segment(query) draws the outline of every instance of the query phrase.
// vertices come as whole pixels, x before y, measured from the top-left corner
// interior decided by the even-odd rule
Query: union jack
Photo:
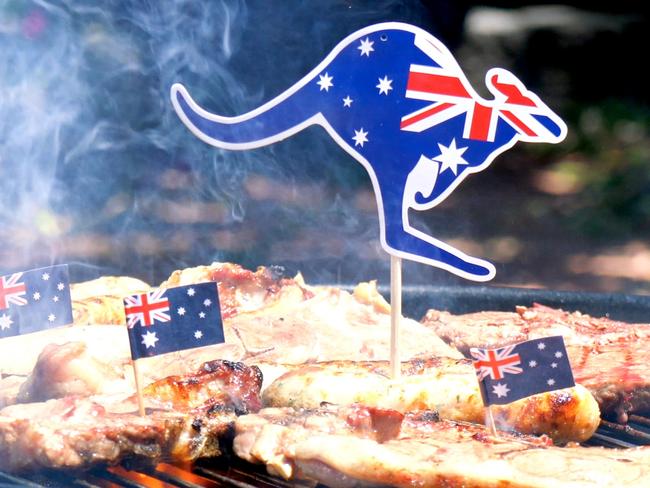
[[[21,306],[27,305],[27,299],[25,298],[26,292],[26,286],[24,282],[18,282],[24,273],[21,272],[15,273],[9,276],[2,276],[0,279],[0,311],[8,308],[10,304]]]
[[[521,84],[509,72],[490,70],[486,77],[486,86],[496,96],[494,101],[481,100],[471,87],[457,64],[442,53],[433,52],[435,48],[416,39],[416,44],[438,62],[441,66],[410,65],[406,94],[407,98],[435,102],[401,118],[400,129],[413,132],[421,132],[461,114],[466,114],[463,138],[484,141],[494,141],[498,117],[502,118],[518,132],[523,140],[550,133],[547,126],[543,122],[543,112],[534,99],[522,93]]]
[[[518,367],[521,362],[520,354],[512,352],[517,345],[511,345],[506,347],[494,350],[471,348],[470,353],[473,358],[473,363],[477,373],[480,382],[489,375],[492,380],[502,380],[505,374],[519,374],[523,372],[522,368]]]
[[[158,289],[152,292],[124,297],[124,304],[128,327],[132,328],[138,323],[144,327],[153,325],[155,321],[162,322],[166,322],[170,321],[170,317],[169,313],[170,307],[169,300],[164,296],[166,289]]]

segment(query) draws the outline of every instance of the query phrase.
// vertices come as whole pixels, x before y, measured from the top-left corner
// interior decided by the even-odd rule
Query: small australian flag
[[[471,348],[470,350],[485,405],[500,404],[507,404],[535,394],[571,387],[575,385],[563,339],[560,335],[522,342],[497,349],[485,349]]]
[[[63,264],[0,276],[0,338],[25,334],[58,327],[73,323],[68,266]]]
[[[216,281],[203,283],[164,289],[159,289],[146,293],[124,297],[124,304],[132,357],[134,360],[155,355],[216,344],[225,342]]]

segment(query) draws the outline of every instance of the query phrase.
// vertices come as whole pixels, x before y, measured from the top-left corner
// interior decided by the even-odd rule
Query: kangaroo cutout
[[[171,87],[171,101],[180,119],[200,140],[217,147],[232,150],[244,150],[268,145],[285,139],[314,124],[321,125],[341,147],[365,167],[372,181],[379,212],[381,245],[389,254],[438,267],[470,280],[487,281],[495,276],[495,267],[489,262],[469,255],[413,227],[409,221],[409,210],[427,210],[439,204],[469,175],[483,170],[500,154],[519,141],[557,143],[564,139],[567,129],[562,120],[510,72],[495,67],[486,73],[486,86],[495,99],[484,100],[472,88],[452,55],[442,43],[424,30],[408,24],[389,22],[369,26],[348,36],[311,72],[283,93],[253,111],[234,117],[215,115],[200,107],[180,83]]]

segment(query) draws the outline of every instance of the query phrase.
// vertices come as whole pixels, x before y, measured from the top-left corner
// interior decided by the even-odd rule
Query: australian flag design
[[[470,352],[478,378],[483,399],[485,405],[506,404],[539,393],[573,387],[575,384],[563,339],[560,335],[523,342],[497,349],[485,349],[471,348]]]
[[[73,323],[68,266],[63,264],[0,276],[0,338],[36,332]]]
[[[216,344],[224,342],[224,335],[216,281],[165,289],[158,289],[151,292],[125,297],[124,304],[132,357],[134,360],[155,355]]]
[[[495,268],[490,262],[468,255],[412,226],[409,221],[409,210],[423,211],[438,205],[469,175],[483,170],[501,153],[519,141],[558,143],[566,136],[566,125],[544,103],[510,72],[496,67],[488,71],[485,80],[493,99],[483,99],[471,86],[453,56],[440,41],[422,29],[407,24],[388,22],[361,29],[340,42],[328,56],[302,79],[275,98],[246,114],[228,117],[207,112],[193,100],[184,86],[176,83],[171,89],[171,101],[181,120],[198,137],[205,142],[224,149],[245,150],[278,142],[312,125],[321,125],[337,144],[363,165],[369,174],[378,204],[381,244],[388,253],[441,268],[468,279],[485,282],[494,276]]]

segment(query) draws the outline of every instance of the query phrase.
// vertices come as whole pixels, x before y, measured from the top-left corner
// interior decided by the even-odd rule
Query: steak
[[[127,458],[136,463],[154,464],[163,461],[190,461],[198,458],[219,455],[231,432],[233,423],[238,414],[253,412],[260,408],[261,372],[256,368],[226,361],[213,361],[203,365],[196,373],[180,377],[166,378],[146,387],[143,391],[147,415],[139,417],[136,396],[117,395],[88,397],[71,396],[44,402],[13,405],[0,410],[0,469],[13,472],[49,468],[84,470],[100,465],[113,465]]]
[[[327,407],[316,409],[272,408],[238,418],[235,424],[234,451],[249,462],[265,464],[269,473],[289,479],[306,479],[337,487],[369,486],[432,487],[440,486],[545,488],[550,486],[593,487],[650,487],[650,449],[560,448],[544,437],[518,436],[501,432],[495,438],[483,426],[458,422],[439,420],[430,411],[405,415],[397,433],[379,438],[369,426],[378,423],[365,421],[358,428],[359,420],[390,416],[386,411],[364,411],[365,407]]]
[[[516,312],[486,312],[458,315],[433,310],[429,310],[421,322],[466,355],[470,347],[498,347],[526,340],[553,335],[563,335],[575,380],[590,390],[598,402],[604,415],[617,417],[618,421],[625,422],[629,413],[650,414],[650,369],[646,363],[644,353],[650,350],[650,324],[630,324],[605,318],[595,318],[579,312],[570,313],[540,305],[529,307],[517,307]]]
[[[403,362],[400,379],[394,380],[390,378],[390,364],[384,361],[366,362],[340,361],[309,364],[290,368],[263,391],[263,401],[266,406],[306,408],[316,408],[323,402],[340,405],[361,404],[368,406],[395,410],[403,413],[424,410],[436,410],[442,418],[479,423],[485,423],[485,412],[474,368],[468,359],[429,358]],[[600,413],[594,397],[583,387],[579,385],[573,388],[538,394],[506,405],[491,407],[498,427],[529,434],[548,434],[557,442],[584,441],[591,437],[600,423]],[[260,364],[261,370],[266,371],[265,365]]]

